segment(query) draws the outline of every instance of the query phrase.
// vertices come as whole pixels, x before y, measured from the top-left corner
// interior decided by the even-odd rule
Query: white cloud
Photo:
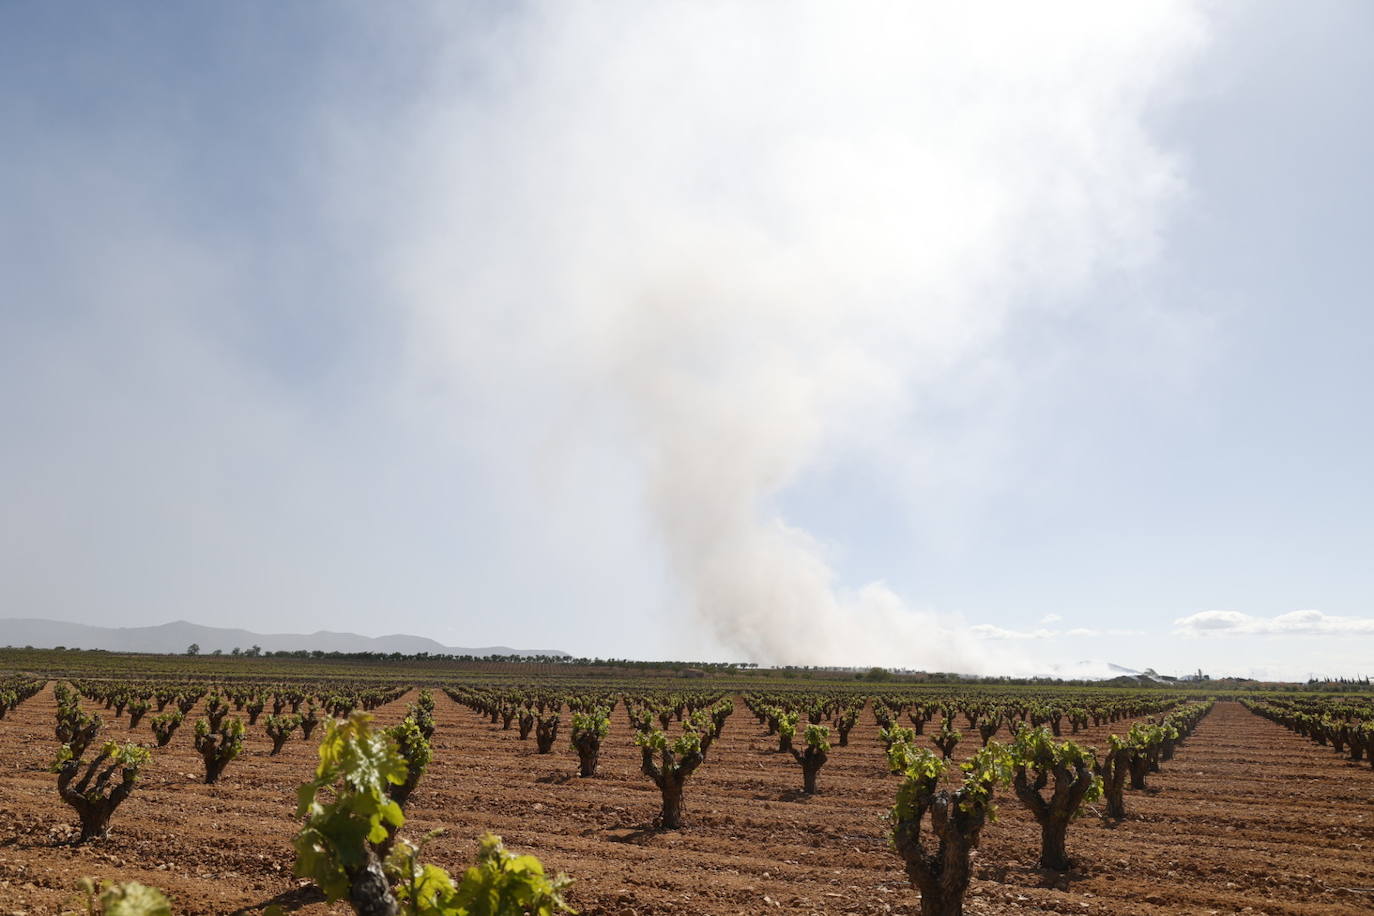
[[[1055,613],[1049,613],[1042,617],[1039,622],[1042,625],[1048,625],[1062,621],[1062,615]]]
[[[1234,611],[1214,610],[1201,612],[1175,620],[1175,635],[1198,637],[1213,636],[1293,635],[1304,636],[1351,636],[1374,635],[1374,618],[1345,617],[1325,614],[1311,609],[1295,611],[1270,618],[1260,617]]]

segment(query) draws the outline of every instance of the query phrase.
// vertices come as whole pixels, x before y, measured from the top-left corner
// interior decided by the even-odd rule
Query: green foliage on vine
[[[387,873],[398,878],[396,895],[404,913],[419,916],[551,916],[558,913],[573,913],[563,897],[563,892],[572,882],[565,876],[548,877],[539,859],[530,855],[518,855],[505,849],[500,837],[487,833],[480,838],[475,864],[469,867],[456,885],[449,874],[439,867],[418,862],[418,849],[403,841],[397,844],[387,862]]]
[[[830,730],[828,726],[820,725],[808,725],[804,733],[805,744],[810,748],[818,752],[824,753],[830,750],[829,738]]]
[[[120,744],[114,741],[109,741],[101,748],[98,758],[101,762],[107,762],[111,767],[121,768],[129,782],[136,779],[139,768],[148,762],[151,756],[150,750],[135,743]],[[68,762],[76,758],[70,745],[63,745],[59,750],[56,758],[50,767],[50,772],[60,773]]]
[[[347,897],[352,883],[351,874],[366,866],[371,852],[370,845],[386,842],[391,828],[399,828],[405,820],[400,807],[388,796],[387,785],[404,783],[408,770],[392,739],[370,727],[371,715],[355,712],[346,722],[329,721],[319,749],[319,760],[314,779],[299,786],[297,816],[307,819],[294,844],[297,855],[294,874],[315,881],[330,902]],[[332,790],[332,800],[320,801],[320,792],[326,789]]]
[[[960,792],[959,808],[964,812],[980,811],[986,814],[990,820],[995,820],[996,810],[992,800],[994,789],[999,785],[1007,785],[1012,779],[1013,760],[1006,748],[994,741],[990,741],[988,745],[982,748],[968,761],[959,766],[965,777]]]
[[[700,753],[700,737],[696,732],[686,731],[672,740],[662,731],[657,729],[647,733],[637,733],[634,738],[635,744],[644,749],[660,753],[663,759],[662,767],[667,772],[673,772],[683,759]]]
[[[1049,728],[1042,726],[1037,728],[1024,728],[1018,731],[1010,747],[1013,765],[1029,771],[1033,774],[1046,774],[1037,781],[1037,790],[1044,785],[1050,774],[1056,774],[1056,778],[1064,778],[1069,770],[1082,774],[1080,778],[1087,779],[1088,783],[1077,808],[1072,813],[1073,818],[1079,816],[1084,812],[1083,806],[1103,797],[1103,781],[1094,771],[1097,762],[1095,753],[1092,749],[1068,740],[1056,744]]]
[[[915,740],[916,735],[913,729],[894,724],[890,726],[879,728],[879,738],[889,750],[893,747],[900,744],[909,744]]]
[[[605,709],[597,708],[588,713],[574,713],[572,717],[572,738],[575,745],[579,735],[590,735],[598,739],[604,738],[608,735],[610,727],[610,719]]]
[[[77,883],[81,910],[65,910],[62,916],[74,916],[83,912],[88,916],[173,916],[168,899],[158,890],[133,881],[122,883],[104,882],[98,886],[93,878],[83,878]]]

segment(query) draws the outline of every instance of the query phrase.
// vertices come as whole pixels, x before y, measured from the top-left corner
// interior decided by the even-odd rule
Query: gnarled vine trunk
[[[1146,790],[1146,776],[1149,771],[1149,754],[1142,750],[1134,749],[1130,759],[1130,788],[1134,790]]]
[[[348,901],[358,916],[398,916],[399,906],[377,856],[369,848],[366,860],[362,866],[349,870],[348,874],[350,885]]]
[[[560,718],[555,715],[549,718],[539,718],[536,724],[536,749],[538,754],[546,754],[550,752],[555,741]]]
[[[905,863],[905,873],[921,895],[921,916],[962,916],[964,897],[972,876],[971,853],[978,843],[986,816],[979,810],[961,812],[958,799],[947,791],[941,791],[917,806],[915,818],[898,824],[894,832],[894,845]],[[922,816],[929,812],[930,826],[936,842],[935,851],[928,853],[921,843],[920,828]]]
[[[595,775],[599,759],[600,739],[594,734],[585,733],[580,735],[575,733],[574,744],[579,756],[579,777],[591,777]]]
[[[816,790],[816,783],[819,771],[828,759],[827,754],[809,746],[805,751],[799,752],[793,749],[792,754],[795,760],[801,765],[803,773],[803,793],[808,794],[814,794]]]
[[[1029,777],[1026,766],[1017,766],[1013,779],[1013,786],[1018,797],[1031,812],[1041,827],[1042,845],[1039,866],[1050,870],[1067,871],[1071,864],[1066,852],[1066,837],[1068,826],[1093,783],[1092,775],[1086,762],[1074,766],[1058,763],[1051,768],[1037,769],[1034,780]],[[1053,776],[1054,785],[1050,798],[1045,798],[1041,793]]]
[[[664,752],[661,766],[655,763],[653,750],[647,747],[642,749],[642,771],[651,778],[661,792],[661,809],[657,824],[664,829],[679,829],[682,825],[682,793],[687,777],[704,761],[700,753],[693,753],[676,760]]]
[[[132,791],[135,783],[135,773],[126,770],[123,779],[112,788],[106,796],[105,791],[120,764],[112,763],[101,772],[99,766],[109,758],[105,755],[100,755],[89,763],[81,780],[75,786],[71,785],[80,767],[80,761],[75,759],[65,761],[58,772],[58,790],[60,798],[75,810],[80,822],[79,843],[105,835],[112,814]]]
[[[1113,751],[1108,751],[1097,767],[1097,772],[1103,781],[1103,792],[1106,803],[1106,817],[1119,820],[1126,818],[1124,791],[1125,781],[1130,771],[1130,762],[1132,754],[1129,748],[1123,747]]]

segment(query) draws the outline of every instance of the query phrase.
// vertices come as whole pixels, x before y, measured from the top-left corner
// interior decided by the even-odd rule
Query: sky
[[[1374,59],[1365,53],[1374,7],[1361,2],[1215,4],[1179,2],[1128,4],[642,4],[150,4],[0,5],[0,614],[126,627],[183,619],[270,632],[416,633],[453,645],[555,646],[579,655],[906,667],[990,674],[1107,674],[1107,665],[1287,679],[1374,674],[1374,565],[1371,556],[1374,240]]]

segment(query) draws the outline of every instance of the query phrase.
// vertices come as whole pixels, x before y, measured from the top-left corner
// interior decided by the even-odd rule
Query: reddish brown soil
[[[596,779],[580,779],[565,735],[548,756],[439,695],[434,762],[409,804],[411,838],[442,826],[447,832],[426,847],[426,858],[453,870],[470,861],[477,835],[490,828],[509,844],[576,878],[571,900],[585,914],[918,913],[919,903],[887,845],[882,817],[895,792],[869,714],[821,772],[818,795],[798,798],[801,772],[740,706],[685,792],[686,829],[656,832],[657,791],[641,773],[623,710],[618,710]],[[967,909],[970,914],[1039,913],[1106,914],[1353,914],[1374,912],[1374,769],[1344,759],[1230,703],[1220,703],[1144,792],[1127,792],[1128,821],[1111,826],[1090,815],[1070,828],[1069,851],[1081,864],[1065,877],[1037,871],[1038,830],[1008,790],[1002,793],[1000,819],[986,829]],[[0,915],[59,913],[79,876],[134,879],[166,889],[178,913],[253,913],[274,902],[302,914],[340,913],[291,876],[294,790],[314,769],[314,747],[295,740],[275,759],[261,724],[250,729],[249,751],[229,766],[220,785],[204,786],[188,720],[169,747],[157,751],[138,789],[115,815],[110,837],[78,848],[68,844],[76,818],[56,797],[55,778],[46,769],[55,749],[53,696],[49,689],[0,721]],[[383,723],[402,716],[407,698],[378,711]],[[1082,735],[1100,748],[1117,723]],[[129,732],[125,720],[106,725],[106,737],[122,738]],[[142,723],[133,737],[151,742],[149,727]]]

